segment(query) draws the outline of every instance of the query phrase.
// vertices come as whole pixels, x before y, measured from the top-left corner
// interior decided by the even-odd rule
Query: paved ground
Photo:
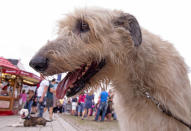
[[[81,120],[81,117],[71,116],[70,114],[64,113],[66,114],[54,114],[54,121],[52,122],[47,122],[46,126],[44,127],[39,125],[35,127],[24,127],[22,126],[24,125],[20,124],[21,127],[15,127],[15,125],[19,125],[19,116],[0,116],[0,131],[117,131],[121,130],[119,128],[118,121],[115,120],[102,122],[99,122],[91,121],[95,118],[93,117],[87,118],[83,120]],[[44,118],[48,120],[48,113],[44,113]]]
[[[77,129],[71,125],[58,115],[56,114],[55,113],[54,120],[53,122],[48,122],[46,126],[44,127],[39,125],[35,127],[10,127],[11,124],[11,126],[19,124],[19,116],[0,116],[0,131],[76,131]],[[48,114],[45,114],[45,118],[48,118],[47,115]]]

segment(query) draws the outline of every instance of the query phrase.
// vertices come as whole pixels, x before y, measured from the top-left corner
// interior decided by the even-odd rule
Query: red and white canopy
[[[6,59],[2,57],[0,57],[0,65],[1,69],[0,71],[3,73],[9,74],[16,75],[22,78],[23,79],[23,83],[28,85],[32,85],[30,86],[38,84],[40,81],[40,77],[39,77],[36,75],[32,73],[25,71],[21,70],[15,66],[10,62]]]
[[[0,67],[2,67],[14,70],[19,70],[19,69],[6,59],[2,57],[0,57]]]

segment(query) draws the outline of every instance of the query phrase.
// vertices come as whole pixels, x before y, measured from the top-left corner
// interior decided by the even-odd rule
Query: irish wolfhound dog
[[[37,71],[45,75],[53,75],[58,73],[69,72],[66,76],[59,84],[57,90],[57,98],[63,98],[65,94],[69,97],[74,95],[89,87],[93,87],[103,82],[110,81],[115,89],[116,94],[114,99],[115,109],[117,113],[121,130],[134,131],[184,131],[189,129],[186,125],[191,123],[191,94],[190,83],[189,81],[187,67],[183,59],[172,45],[168,42],[162,40],[158,37],[140,27],[136,19],[131,15],[121,11],[100,9],[93,9],[88,8],[84,9],[78,9],[72,14],[67,15],[64,19],[59,22],[59,26],[58,37],[54,40],[48,41],[46,45],[40,49],[30,62],[30,65]]]

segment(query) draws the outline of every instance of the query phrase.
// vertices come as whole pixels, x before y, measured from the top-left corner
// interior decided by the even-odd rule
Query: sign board
[[[0,100],[0,108],[9,108],[10,106],[10,101],[2,100]]]

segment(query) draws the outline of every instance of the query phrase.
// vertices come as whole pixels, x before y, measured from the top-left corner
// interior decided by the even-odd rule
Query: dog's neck
[[[180,64],[172,67],[167,66],[169,62],[173,64],[173,59],[177,59],[181,60],[181,58],[177,56],[169,56],[173,58],[163,57],[157,54],[163,53],[164,51],[175,52],[174,48],[169,47],[165,45],[159,45],[156,43],[149,43],[149,40],[143,40],[142,45],[136,49],[137,52],[128,58],[127,57],[127,61],[120,65],[115,69],[115,74],[112,82],[119,97],[124,98],[119,100],[122,104],[130,106],[133,110],[137,111],[134,107],[138,105],[142,108],[148,109],[148,107],[153,107],[158,113],[158,110],[153,103],[147,100],[146,98],[139,94],[139,89],[144,89],[148,91],[151,95],[166,106],[175,114],[180,118],[185,121],[189,121],[189,117],[185,117],[189,113],[190,107],[189,109],[190,98],[185,99],[181,98],[184,93],[186,97],[190,97],[186,94],[190,93],[189,82],[188,78],[186,74],[186,69],[184,64]],[[152,45],[152,48],[147,48],[146,44]],[[183,72],[179,72],[175,69],[178,68]],[[174,80],[176,79],[172,77],[177,77],[180,79]],[[169,69],[174,71],[169,72]],[[181,88],[185,88],[182,91]]]

